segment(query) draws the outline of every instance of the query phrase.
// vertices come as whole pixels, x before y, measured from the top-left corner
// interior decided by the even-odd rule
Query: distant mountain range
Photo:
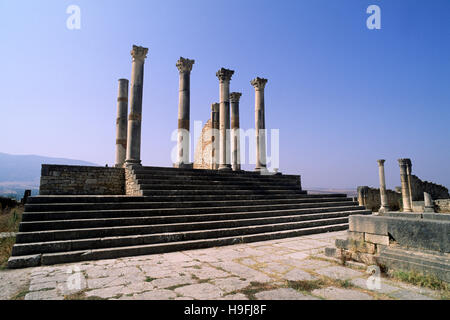
[[[53,164],[78,165],[97,166],[97,164],[86,161],[62,158],[57,158],[34,155],[13,155],[4,153],[0,153],[0,195],[8,195],[13,196],[16,194],[21,197],[25,189],[32,189],[34,195],[39,187],[41,168],[41,164]]]

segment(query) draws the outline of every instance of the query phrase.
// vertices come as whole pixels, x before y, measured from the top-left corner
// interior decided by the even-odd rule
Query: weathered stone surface
[[[32,267],[39,266],[41,262],[41,254],[34,254],[36,255],[32,255],[16,257],[13,256],[8,259],[8,268],[13,269],[17,268]]]
[[[212,283],[226,293],[228,292],[237,291],[242,289],[250,285],[250,281],[246,280],[241,280],[240,278],[236,277],[228,277],[230,278],[219,279],[213,280]]]
[[[208,283],[202,283],[200,284],[195,284],[181,287],[173,290],[178,294],[200,300],[206,300],[215,299],[219,298],[223,296],[223,291],[218,287]]]
[[[39,193],[41,195],[123,195],[125,190],[125,174],[123,168],[103,167],[64,165],[49,165],[43,164],[41,171],[41,179]]]
[[[402,290],[398,291],[390,293],[390,297],[391,296],[399,300],[433,300],[432,298],[424,295],[407,290]]]
[[[316,279],[317,278],[313,276],[309,273],[308,272],[297,269],[293,269],[295,270],[290,271],[283,276],[284,279],[291,281],[308,281]]]
[[[374,299],[369,295],[355,290],[346,289],[331,287],[316,289],[312,291],[313,295],[322,297],[326,299],[337,300],[370,300]]]
[[[379,244],[387,246],[389,245],[389,236],[372,234],[368,233],[365,233],[365,241],[371,243],[375,244]]]
[[[363,274],[362,272],[356,271],[349,268],[347,268],[340,266],[330,266],[332,267],[323,268],[316,271],[319,274],[335,279],[339,279],[344,280],[362,276]]]
[[[279,289],[272,290],[260,292],[255,294],[255,297],[259,300],[314,300],[318,299],[311,296],[305,295],[291,288],[281,288]]]
[[[368,283],[366,278],[357,278],[352,280],[351,279],[351,283],[356,286],[366,290],[371,290],[379,293],[388,294],[397,291],[399,291],[401,288],[394,286],[388,284],[381,280],[374,285],[371,284],[367,285]]]
[[[154,291],[150,291],[134,295],[131,300],[163,300],[174,299],[176,298],[176,294],[174,291],[168,290],[158,290]]]

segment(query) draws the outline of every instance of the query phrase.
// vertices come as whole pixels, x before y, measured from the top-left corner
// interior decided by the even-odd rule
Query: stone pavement
[[[221,247],[186,251],[162,254],[39,267],[25,269],[0,271],[0,299],[104,299],[150,299],[154,300],[161,299],[241,300],[252,299],[274,300],[278,299],[289,300],[334,299],[357,300],[384,299],[441,299],[439,292],[383,278],[367,281],[370,275],[364,270],[341,265],[323,255],[324,248],[333,245],[336,238],[345,238],[345,231]]]

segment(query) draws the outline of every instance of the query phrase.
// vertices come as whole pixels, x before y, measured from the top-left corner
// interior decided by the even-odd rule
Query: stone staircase
[[[262,175],[252,172],[237,172],[149,167],[134,167],[131,175],[140,196],[35,196],[28,199],[8,267],[13,268],[142,255],[274,239],[348,229],[348,216],[352,214],[370,214],[370,212],[342,194],[310,195],[301,189],[300,176],[292,175]]]

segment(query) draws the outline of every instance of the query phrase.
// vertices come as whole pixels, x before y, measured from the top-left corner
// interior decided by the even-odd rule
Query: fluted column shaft
[[[241,171],[240,150],[240,134],[239,111],[239,103],[242,93],[236,92],[230,93],[231,122],[231,144],[232,166],[233,171]]]
[[[216,74],[219,80],[220,102],[220,106],[219,117],[220,121],[219,126],[219,145],[220,150],[219,161],[219,170],[231,170],[230,138],[230,104],[229,100],[230,88],[230,80],[235,71],[222,68]]]
[[[176,166],[180,167],[189,164],[190,152],[190,143],[189,139],[190,125],[190,76],[192,67],[195,62],[194,60],[186,59],[181,56],[176,65],[179,71],[179,98],[178,121],[178,157]]]
[[[122,167],[125,162],[126,158],[127,140],[127,126],[128,104],[128,87],[129,81],[126,79],[119,79],[117,106],[116,131],[116,154],[115,167]]]
[[[407,168],[407,159],[400,159],[398,160],[400,168],[401,189],[402,195],[403,211],[406,212],[412,212],[408,182],[407,171],[406,166]]]
[[[388,204],[387,196],[386,192],[385,175],[384,168],[384,164],[385,160],[381,159],[382,160],[377,160],[379,168],[379,173],[380,189],[380,193],[381,205],[379,211],[380,212],[386,212],[390,210]]]
[[[410,159],[405,159],[406,163],[406,170],[408,182],[408,186],[410,203],[410,207],[413,208],[413,201],[412,186],[411,182],[412,176],[411,178],[412,172],[412,163]]]
[[[217,170],[219,166],[219,153],[220,149],[219,140],[219,132],[220,104],[218,103],[213,103],[211,106],[211,124],[212,128],[211,137],[212,155],[211,159],[212,163],[212,169],[213,169]]]
[[[264,92],[265,86],[268,80],[267,79],[259,78],[258,77],[251,81],[252,86],[255,88],[255,122],[256,144],[256,160],[255,171],[265,171],[267,163],[266,162],[266,142],[265,111]]]
[[[128,117],[127,151],[126,156],[126,165],[140,165],[141,163],[140,155],[141,143],[141,129],[142,113],[143,91],[144,62],[149,49],[143,47],[133,46],[131,52],[132,58],[132,64],[130,104],[130,113]]]

